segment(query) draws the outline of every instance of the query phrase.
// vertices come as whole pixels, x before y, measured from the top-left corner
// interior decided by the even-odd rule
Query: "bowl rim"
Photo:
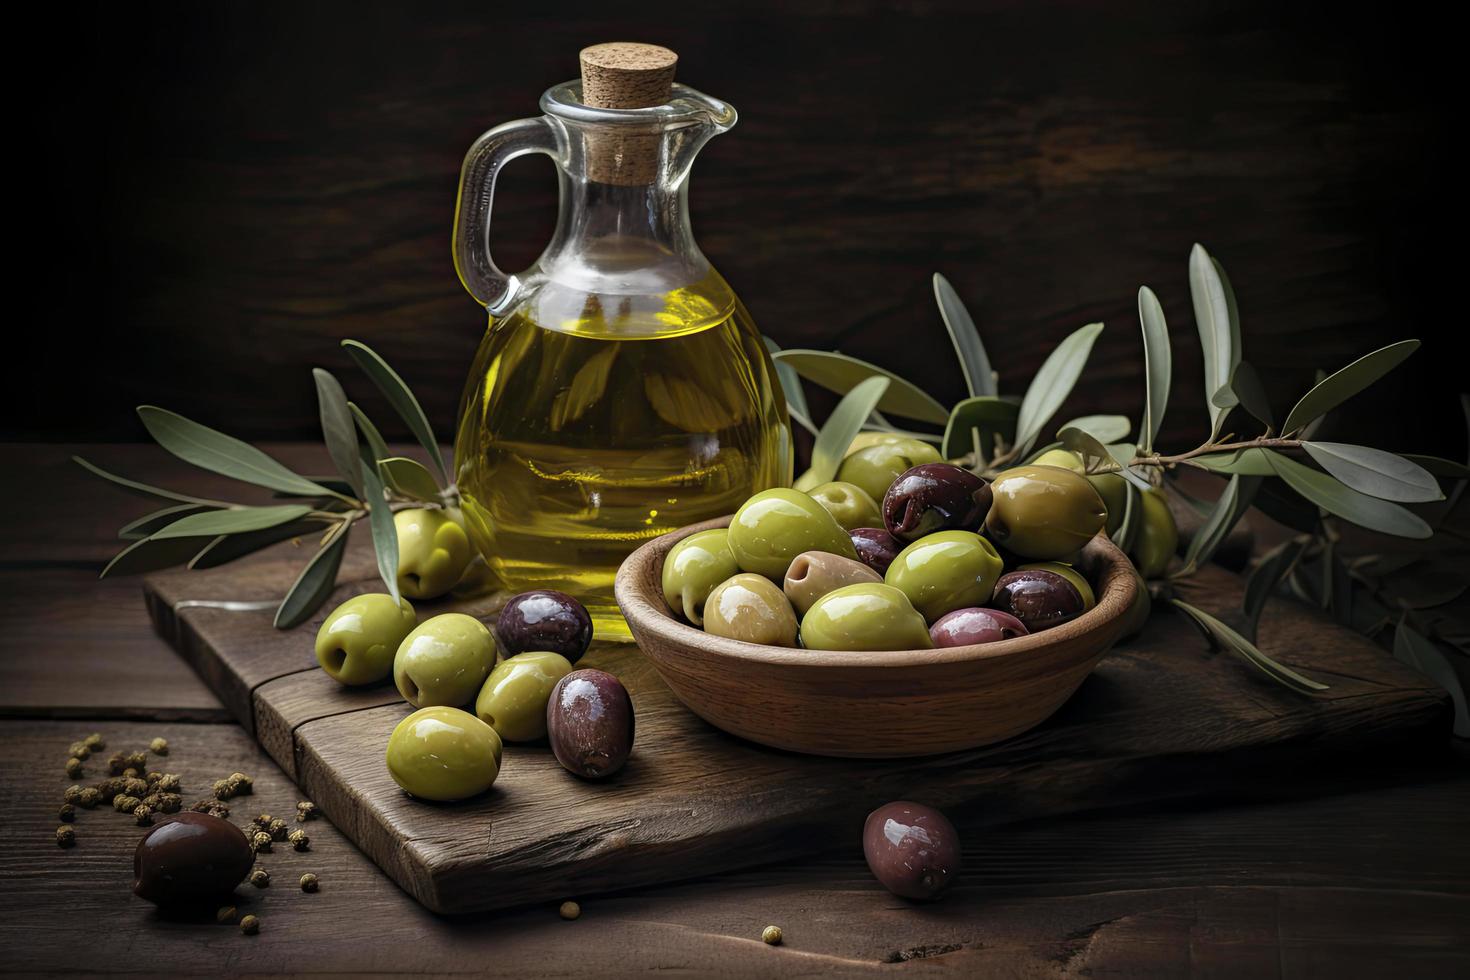
[[[1137,595],[1137,578],[1121,570],[1132,563],[1103,532],[1094,537],[1079,553],[1099,572],[1100,582],[1095,582],[1096,602],[1093,608],[1074,619],[1041,632],[988,643],[944,648],[879,651],[822,651],[772,646],[713,635],[677,618],[664,599],[661,584],[649,589],[640,582],[661,581],[662,559],[679,540],[702,531],[727,527],[734,514],[682,527],[642,544],[620,565],[614,584],[615,598],[636,639],[640,630],[663,642],[682,649],[696,649],[712,655],[777,666],[863,668],[911,667],[917,664],[957,664],[1033,653],[1107,629],[1125,616]],[[643,568],[657,562],[657,574],[643,577]]]

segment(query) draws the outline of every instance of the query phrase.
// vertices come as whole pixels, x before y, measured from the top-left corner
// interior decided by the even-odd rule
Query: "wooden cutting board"
[[[453,913],[569,898],[791,858],[838,844],[856,847],[864,814],[881,802],[909,797],[954,810],[968,826],[1184,795],[1298,786],[1324,758],[1442,735],[1447,728],[1448,698],[1375,645],[1296,603],[1274,600],[1263,619],[1263,649],[1332,685],[1325,695],[1311,699],[1285,691],[1227,654],[1210,654],[1194,629],[1172,612],[1158,611],[1144,635],[1115,649],[1055,717],[1023,736],[989,748],[921,760],[829,760],[770,750],[723,734],[681,707],[633,645],[596,644],[581,663],[618,674],[633,696],[638,720],[634,755],[623,772],[603,784],[584,783],[561,770],[545,746],[507,746],[501,777],[488,794],[462,804],[434,805],[411,800],[398,790],[383,765],[386,739],[408,709],[390,682],[367,689],[343,689],[315,667],[312,638],[326,613],[350,595],[380,589],[366,535],[360,535],[344,561],[339,588],[316,618],[293,631],[276,631],[267,609],[221,608],[218,603],[258,603],[278,598],[307,555],[288,543],[216,570],[155,574],[144,582],[154,623],[311,800],[394,880],[430,909]],[[1232,573],[1210,566],[1184,589],[1189,601],[1219,614],[1238,607],[1241,583]],[[454,609],[492,618],[504,595],[419,604],[420,617]]]

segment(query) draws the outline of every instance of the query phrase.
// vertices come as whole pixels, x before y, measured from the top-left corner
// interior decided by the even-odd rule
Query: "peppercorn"
[[[302,875],[300,879],[300,887],[303,892],[312,893],[316,893],[319,889],[319,879],[317,875],[309,872]]]
[[[75,829],[69,825],[64,825],[57,828],[56,835],[56,840],[59,847],[64,848],[70,848],[74,846],[75,842]]]
[[[147,754],[140,750],[127,754],[126,759],[126,766],[135,769],[140,774],[147,769]]]
[[[252,848],[256,853],[267,852],[271,851],[272,840],[268,833],[261,831],[256,831],[251,838],[251,844]]]
[[[93,809],[102,801],[102,795],[95,787],[87,787],[82,789],[77,804],[87,809]]]
[[[250,872],[248,879],[250,884],[261,890],[269,886],[270,878],[269,872],[262,868],[256,868]]]
[[[96,784],[101,801],[110,803],[114,798],[122,792],[123,781],[121,777],[114,776]]]
[[[130,813],[134,812],[141,804],[141,800],[131,796],[120,794],[114,798],[113,803],[114,808],[117,812]]]
[[[215,797],[219,800],[226,800],[232,797],[235,793],[235,788],[229,779],[222,779],[216,781],[213,785],[213,790]]]
[[[253,779],[249,776],[240,772],[233,772],[228,778],[229,782],[234,785],[233,795],[251,795],[253,792]]]
[[[127,756],[121,752],[115,752],[109,757],[108,764],[109,775],[114,776],[121,776],[127,767]]]
[[[138,826],[149,826],[153,824],[153,820],[152,815],[154,811],[151,807],[141,803],[133,811],[135,821]]]
[[[278,819],[272,819],[265,829],[271,836],[273,840],[278,842],[286,840],[288,836],[288,829],[289,825],[284,820]]]
[[[157,755],[164,756],[168,754],[168,743],[163,737],[157,737],[151,740],[149,747],[150,751]]]
[[[141,769],[133,767],[129,767],[124,769],[121,775],[125,779],[137,779],[141,777]]]
[[[195,812],[206,812],[213,807],[219,804],[214,798],[201,799],[190,805],[190,809]]]
[[[178,792],[181,787],[180,778],[177,774],[171,773],[163,773],[157,783],[156,788],[161,792]]]
[[[220,924],[227,924],[234,921],[238,914],[237,909],[233,906],[225,906],[218,909],[216,916],[216,921]]]
[[[83,788],[79,785],[72,785],[65,790],[63,796],[64,802],[73,804],[79,802]]]
[[[157,793],[158,800],[157,809],[166,814],[171,814],[179,812],[182,806],[182,797],[176,793]]]
[[[76,810],[73,804],[69,803],[63,803],[60,807],[58,813],[58,817],[63,822],[69,823],[75,821]]]
[[[150,792],[148,784],[144,780],[137,778],[128,778],[124,777],[122,791],[129,796],[143,797]]]
[[[83,741],[78,741],[71,744],[68,751],[69,755],[85,761],[91,755],[91,748]]]
[[[230,812],[229,807],[221,803],[216,803],[215,805],[208,808],[205,812],[209,815],[222,819],[228,819]]]
[[[156,787],[157,783],[162,779],[163,774],[156,770],[151,770],[144,774],[143,778],[150,787]]]
[[[303,822],[314,819],[319,813],[317,806],[312,801],[301,801],[296,804],[297,815],[295,819],[299,822]]]
[[[763,930],[761,935],[762,941],[769,945],[781,945],[783,938],[783,934],[781,928],[775,925],[768,925]]]
[[[262,813],[252,818],[252,822],[259,830],[267,830],[274,819],[269,813]]]
[[[580,916],[581,912],[580,905],[574,901],[566,901],[561,904],[559,908],[559,914],[562,919],[570,921],[575,920]]]
[[[65,762],[65,772],[71,778],[79,778],[84,774],[83,763],[79,758],[71,757]]]
[[[310,840],[307,834],[303,831],[299,829],[291,832],[287,838],[297,852],[303,852],[309,850],[310,844]]]
[[[254,935],[258,934],[260,927],[258,918],[254,915],[246,915],[240,921],[240,927],[243,934],[248,935]]]
[[[105,743],[102,737],[99,733],[92,733],[82,741],[93,751],[105,749]]]

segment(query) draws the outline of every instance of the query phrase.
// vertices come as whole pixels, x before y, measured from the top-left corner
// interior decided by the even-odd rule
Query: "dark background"
[[[679,79],[736,104],[741,124],[705,149],[690,194],[698,239],[768,333],[785,346],[834,347],[885,364],[952,402],[963,386],[930,293],[930,273],[944,270],[972,308],[1007,392],[1018,393],[1059,338],[1091,319],[1109,323],[1067,413],[1141,411],[1141,352],[1134,295],[1143,282],[1160,294],[1174,334],[1176,381],[1165,446],[1194,439],[1204,427],[1198,348],[1186,283],[1189,245],[1202,241],[1231,273],[1243,314],[1246,357],[1259,367],[1281,415],[1314,375],[1400,337],[1423,337],[1427,349],[1335,419],[1338,438],[1462,457],[1463,451],[1453,253],[1436,245],[1459,197],[1449,167],[1451,32],[1387,8],[1362,16],[1345,6],[1268,3],[839,3],[641,4],[333,3],[87,4],[56,9],[38,40],[58,53],[56,68],[19,100],[39,128],[30,179],[11,190],[32,220],[19,291],[37,299],[33,322],[21,326],[4,437],[81,441],[142,438],[132,405],[152,401],[248,438],[318,438],[310,365],[335,367],[353,394],[366,392],[335,343],[346,336],[372,343],[410,380],[446,438],[484,316],[457,282],[448,252],[458,164],[473,137],[496,123],[536,113],[540,91],[575,74],[578,48],[614,38],[663,42],[681,54]],[[492,236],[503,268],[522,268],[537,255],[556,213],[551,163],[539,155],[513,165],[497,196]]]

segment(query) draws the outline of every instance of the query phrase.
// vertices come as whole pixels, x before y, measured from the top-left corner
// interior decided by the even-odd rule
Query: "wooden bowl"
[[[729,525],[728,517],[682,528],[644,544],[620,566],[614,591],[633,636],[675,695],[693,712],[725,731],[765,745],[817,755],[856,757],[909,757],[974,748],[1018,735],[1045,720],[1065,702],[1118,638],[1138,588],[1127,557],[1104,536],[1096,537],[1077,561],[1095,587],[1097,606],[1076,619],[1040,633],[987,644],[943,649],[882,652],[813,651],[766,646],[711,635],[676,618],[663,598],[661,579],[663,560],[674,544],[693,533]]]

